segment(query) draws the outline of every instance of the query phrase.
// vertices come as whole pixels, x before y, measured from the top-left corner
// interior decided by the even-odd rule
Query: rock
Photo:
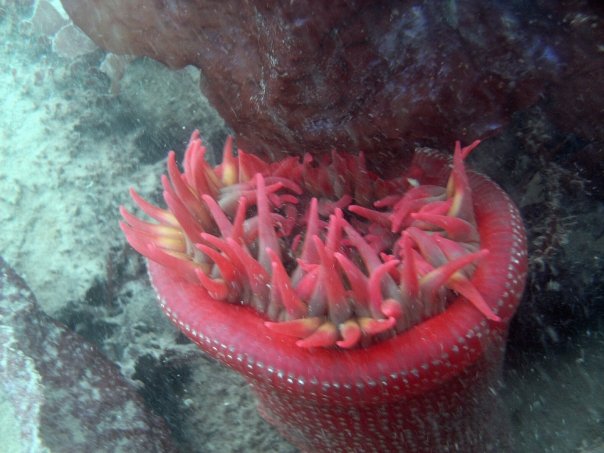
[[[59,31],[59,29],[68,23],[69,21],[63,17],[59,11],[47,0],[40,0],[35,6],[33,14],[30,20],[35,31],[40,34],[45,35],[53,35]]]
[[[150,56],[174,68],[193,64],[203,71],[202,88],[247,151],[262,153],[325,151],[335,147],[366,151],[375,167],[386,161],[391,168],[392,156],[408,152],[416,142],[448,150],[455,139],[485,138],[503,128],[514,113],[554,93],[561,99],[573,99],[582,89],[574,81],[578,76],[595,91],[576,108],[597,112],[604,88],[599,83],[603,57],[600,47],[603,32],[601,8],[588,1],[562,2],[421,2],[356,1],[327,3],[305,1],[289,2],[210,2],[206,0],[176,0],[169,2],[149,2],[141,9],[138,1],[62,0],[71,18],[101,47],[117,53]],[[560,116],[559,124],[572,128],[584,124],[576,117],[569,123],[558,107],[550,114]]]
[[[86,54],[93,52],[97,49],[96,45],[78,28],[71,24],[65,24],[56,34],[53,39],[53,51],[64,58],[73,59]]]
[[[2,444],[11,451],[23,451],[168,452],[173,451],[169,433],[162,420],[146,409],[141,398],[122,376],[116,366],[111,363],[93,346],[55,321],[40,310],[34,296],[25,283],[4,260],[0,257],[0,402],[13,417],[2,424],[10,423],[13,445]],[[11,442],[3,435],[3,442]]]

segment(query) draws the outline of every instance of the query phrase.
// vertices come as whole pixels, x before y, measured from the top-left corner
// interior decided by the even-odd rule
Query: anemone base
[[[385,452],[442,453],[450,452],[479,453],[493,452],[502,453],[511,451],[510,433],[507,410],[497,391],[501,385],[501,368],[504,349],[504,337],[491,338],[491,343],[478,362],[429,392],[378,403],[367,402],[362,404],[351,403],[340,405],[320,402],[320,398],[303,400],[287,392],[280,392],[269,386],[250,380],[258,400],[258,409],[261,416],[278,429],[285,438],[303,452],[330,452],[381,453]]]

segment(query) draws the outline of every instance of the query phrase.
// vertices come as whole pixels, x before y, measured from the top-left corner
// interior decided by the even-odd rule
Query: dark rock
[[[139,395],[124,379],[115,365],[111,363],[93,346],[42,312],[26,283],[0,257],[0,371],[2,394],[14,413],[18,442],[26,451],[165,452],[174,451],[169,434],[162,420],[146,410]],[[4,448],[12,448],[4,443]]]
[[[449,149],[454,139],[487,137],[507,124],[511,114],[542,99],[572,100],[587,86],[593,92],[568,110],[557,105],[550,110],[561,125],[594,135],[604,132],[572,115],[582,110],[592,116],[600,112],[604,90],[600,77],[604,60],[601,48],[603,34],[601,6],[589,1],[553,2],[479,2],[386,1],[294,2],[213,2],[206,0],[147,1],[142,9],[136,0],[62,0],[72,19],[99,45],[113,52],[149,56],[175,68],[193,64],[203,70],[202,87],[210,100],[237,135],[240,144],[249,151],[273,154],[284,152],[325,151],[334,146],[369,152],[374,166],[386,161],[391,168],[392,156],[411,149],[414,142]]]

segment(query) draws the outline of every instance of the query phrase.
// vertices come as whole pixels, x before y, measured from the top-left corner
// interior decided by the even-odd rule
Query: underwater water
[[[73,35],[58,35],[71,21],[58,2],[0,1],[0,124],[0,255],[3,259],[0,289],[0,451],[81,451],[298,452],[258,414],[246,380],[201,353],[162,313],[148,278],[144,260],[128,245],[118,225],[120,204],[133,207],[127,192],[131,186],[148,199],[158,202],[168,149],[175,149],[180,159],[193,129],[200,129],[212,163],[219,162],[224,140],[231,131],[199,89],[199,71],[192,67],[173,70],[147,57],[107,60],[108,54],[76,31]],[[556,100],[542,100],[518,110],[471,157],[469,166],[499,183],[518,206],[527,229],[529,269],[524,297],[512,323],[499,394],[509,415],[512,452],[604,452],[604,151],[604,138],[597,134],[604,115],[587,114],[583,129],[569,131],[544,119],[543,109]],[[604,72],[604,41],[586,71]],[[604,28],[603,11],[597,7],[582,19]],[[577,90],[576,97],[600,96]]]

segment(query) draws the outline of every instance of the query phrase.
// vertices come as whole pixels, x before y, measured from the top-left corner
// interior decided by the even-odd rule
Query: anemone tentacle
[[[167,210],[155,207],[131,190],[133,200],[154,222],[146,222],[122,208],[122,228],[131,245],[148,258],[162,265],[182,269],[214,300],[251,306],[267,318],[266,329],[298,338],[297,345],[304,348],[333,347],[347,349],[366,345],[407,330],[426,319],[442,312],[457,295],[463,295],[488,321],[497,322],[499,318],[470,281],[476,265],[489,251],[480,247],[480,239],[472,206],[472,196],[463,161],[479,142],[463,148],[456,142],[451,174],[445,187],[402,178],[385,180],[366,169],[364,156],[335,151],[317,158],[307,155],[300,159],[292,157],[276,163],[268,163],[241,150],[234,151],[231,137],[225,144],[222,163],[213,169],[205,160],[205,149],[196,130],[192,136],[185,154],[182,174],[172,151],[168,158],[168,175],[163,178],[164,194]]]

